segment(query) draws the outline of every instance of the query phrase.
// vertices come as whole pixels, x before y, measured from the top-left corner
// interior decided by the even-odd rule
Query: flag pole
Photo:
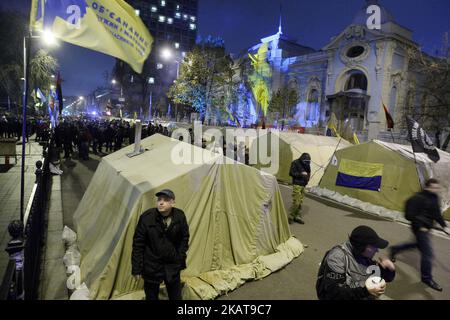
[[[410,130],[410,126],[407,116],[406,118],[405,116],[408,129],[408,134],[410,141],[413,155],[415,166],[416,172],[419,180],[419,184],[422,191],[423,189],[423,184],[421,180],[421,176],[418,167],[417,159],[415,154],[414,149],[412,145],[412,132],[411,134],[412,128]]]
[[[388,130],[390,131],[393,143],[395,143],[394,137],[392,129]]]

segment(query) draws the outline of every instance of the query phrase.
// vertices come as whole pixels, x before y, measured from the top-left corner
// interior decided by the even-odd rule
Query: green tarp
[[[353,145],[341,138],[288,132],[275,132],[269,132],[269,135],[276,135],[280,138],[278,139],[279,147],[279,167],[278,171],[275,175],[277,179],[283,182],[291,183],[293,179],[289,176],[289,172],[292,161],[298,159],[302,153],[309,153],[311,156],[311,177],[307,187],[317,186],[323,175],[324,171],[335,151],[351,146]],[[267,139],[269,142],[269,147],[273,140],[267,138],[263,135],[252,142],[251,147],[254,153],[256,148],[260,148],[261,139]],[[255,167],[263,169],[266,166],[261,164],[258,157],[258,163]]]
[[[346,195],[353,198],[389,209],[403,212],[405,201],[415,193],[421,190],[421,185],[427,178],[434,177],[439,179],[444,188],[443,194],[441,195],[443,212],[450,206],[450,154],[439,150],[440,157],[440,161],[436,163],[432,161],[424,154],[416,154],[414,160],[414,155],[410,146],[384,142],[375,140],[337,151],[334,158],[327,167],[320,183],[319,187],[338,192],[339,194]],[[340,163],[343,159],[374,164],[382,164],[383,168],[382,172],[381,187],[380,191],[367,190],[345,187],[336,185],[336,179]]]
[[[126,147],[102,159],[75,213],[74,218],[81,255],[81,279],[88,285],[93,299],[131,299],[143,297],[143,282],[136,283],[131,276],[131,262],[132,240],[137,221],[142,212],[156,205],[155,193],[161,189],[170,188],[176,195],[176,207],[185,211],[190,229],[190,241],[186,269],[182,273],[184,299],[211,299],[221,294],[234,289],[249,279],[257,279],[265,276],[289,263],[292,259],[302,253],[303,247],[300,241],[291,237],[286,214],[276,178],[241,163],[224,164],[224,157],[179,141],[158,134],[142,140],[142,146],[148,151],[131,159],[125,155],[133,150],[133,146]],[[182,154],[192,153],[192,159],[204,159],[197,163],[179,164],[173,159]]]

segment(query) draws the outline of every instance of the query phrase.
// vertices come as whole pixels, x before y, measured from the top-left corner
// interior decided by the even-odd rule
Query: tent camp
[[[421,184],[427,179],[433,177],[438,178],[445,188],[445,192],[442,196],[442,208],[445,212],[450,205],[450,154],[439,150],[440,159],[436,164],[423,153],[416,153],[416,166],[411,146],[384,142],[376,140],[368,142],[337,151],[326,170],[318,187],[330,190],[366,202],[392,210],[403,212],[405,201],[416,192],[421,191]]]
[[[278,173],[275,174],[276,178],[281,181],[291,183],[292,179],[289,175],[290,168],[292,161],[299,158],[302,153],[309,153],[311,156],[311,178],[308,187],[317,186],[334,152],[353,145],[343,139],[335,137],[313,135],[307,134],[301,134],[290,132],[283,132],[271,131],[269,135],[275,134],[279,136],[279,166]],[[251,151],[255,153],[255,148],[259,147],[261,139],[265,139],[265,136],[261,136],[251,144]],[[258,157],[257,169],[266,167],[261,164]],[[268,139],[270,145],[272,140]]]
[[[136,225],[142,212],[156,205],[155,193],[164,188],[172,189],[176,196],[176,207],[181,208],[186,214],[190,230],[190,240],[187,261],[187,269],[182,272],[183,299],[210,299],[240,286],[247,280],[261,278],[283,267],[304,250],[301,242],[290,235],[286,213],[275,177],[238,163],[227,164],[222,156],[177,140],[157,134],[142,140],[142,146],[147,150],[143,154],[130,158],[126,155],[134,149],[131,145],[103,158],[92,179],[74,215],[74,219],[81,256],[81,277],[90,290],[92,299],[139,299],[143,297],[143,282],[136,283],[131,276],[131,261],[132,241]],[[186,162],[180,164],[180,159]]]

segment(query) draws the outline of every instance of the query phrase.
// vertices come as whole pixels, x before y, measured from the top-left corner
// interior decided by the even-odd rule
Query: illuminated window
[[[175,17],[179,19],[180,17],[181,19],[181,14],[178,12],[176,12],[175,15]]]
[[[156,66],[158,70],[163,68],[163,64],[161,63],[157,63],[157,66]]]
[[[175,43],[175,48],[178,49],[179,49],[179,45],[180,47],[179,43]]]
[[[188,15],[187,14],[183,14],[183,19],[186,20],[188,19]]]
[[[166,4],[166,1],[162,0],[161,1],[161,5],[163,8]]]
[[[167,18],[167,23],[169,24],[173,24],[173,18]]]
[[[192,22],[195,22],[196,18],[193,16],[190,17],[190,18]]]
[[[159,18],[159,22],[165,22],[165,16],[161,16],[160,14]]]
[[[137,10],[136,8],[135,13],[137,16],[140,16],[140,10]]]
[[[152,6],[151,8],[151,12],[157,12],[157,7],[156,6]]]
[[[196,25],[192,23],[190,25],[190,29],[193,30],[195,30],[196,29]]]
[[[154,82],[155,82],[153,77],[149,77],[148,82],[150,84],[154,84]]]

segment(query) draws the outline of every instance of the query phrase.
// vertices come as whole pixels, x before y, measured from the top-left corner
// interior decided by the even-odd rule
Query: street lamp
[[[168,61],[171,60],[176,63],[177,67],[176,72],[176,79],[180,78],[179,77],[179,69],[180,61],[179,61],[176,59],[172,59],[174,56],[173,51],[168,48],[164,48],[161,52],[161,56],[164,60]]]
[[[178,59],[174,59],[173,56],[174,56],[173,51],[168,48],[164,48],[161,52],[161,56],[165,61],[171,60],[176,63],[176,80],[178,80],[179,76],[179,72],[180,62]],[[177,117],[178,115],[178,104],[175,104],[175,109],[176,107],[175,114],[175,120],[178,121]]]
[[[123,95],[123,87],[121,82],[120,84],[120,96],[119,100],[120,104],[120,118],[122,118],[122,111],[123,105],[122,107],[122,102],[124,102]],[[115,85],[118,82],[114,79],[112,79],[111,83],[113,84],[111,85]]]
[[[56,45],[56,39],[54,35],[51,31],[47,29],[42,32],[42,38],[47,45],[51,46]]]

